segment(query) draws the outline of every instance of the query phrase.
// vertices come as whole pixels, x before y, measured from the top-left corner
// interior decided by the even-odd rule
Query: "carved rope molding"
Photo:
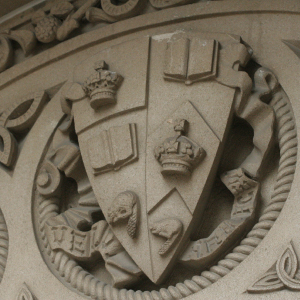
[[[186,280],[182,283],[167,288],[163,288],[158,291],[145,292],[128,290],[124,289],[119,290],[102,282],[87,272],[61,250],[53,251],[50,246],[45,230],[45,224],[47,220],[59,214],[59,200],[54,197],[44,198],[39,196],[38,201],[39,223],[42,240],[46,251],[50,258],[53,265],[62,279],[80,292],[87,296],[97,299],[118,300],[131,300],[135,299],[144,300],[181,299],[197,292],[209,286],[227,274],[244,260],[259,244],[273,225],[280,213],[288,196],[293,181],[297,156],[297,136],[292,111],[285,94],[283,92],[272,100],[270,104],[273,108],[275,113],[277,124],[277,134],[279,143],[280,153],[279,167],[276,182],[270,203],[265,210],[258,222],[241,242],[239,246],[235,247],[232,252],[227,255],[214,266],[207,271],[202,272],[200,276],[196,275],[190,280]]]

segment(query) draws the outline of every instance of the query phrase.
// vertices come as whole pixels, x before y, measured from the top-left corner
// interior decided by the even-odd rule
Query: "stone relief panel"
[[[154,36],[124,42],[99,53],[80,63],[73,71],[73,79],[65,83],[58,92],[65,117],[57,126],[40,162],[34,183],[33,220],[40,251],[49,268],[60,281],[80,294],[96,299],[181,299],[205,288],[227,274],[248,256],[263,239],[277,218],[288,196],[293,181],[297,156],[297,137],[293,114],[288,98],[272,71],[260,65],[252,58],[253,50],[239,36],[192,31],[188,33],[170,33],[168,39],[161,40]],[[268,200],[261,196],[261,187],[268,184],[274,191]],[[275,162],[269,170],[266,165],[271,158]],[[290,271],[293,267],[285,266],[288,275],[294,277]],[[121,54],[128,58],[120,61]]]

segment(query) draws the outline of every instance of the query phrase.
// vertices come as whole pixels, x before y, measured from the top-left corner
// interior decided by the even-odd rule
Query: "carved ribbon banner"
[[[255,214],[254,214],[257,203],[257,199],[259,195],[259,190],[260,184],[246,176],[242,169],[233,170],[222,175],[221,179],[234,196],[234,202],[231,214],[231,219],[223,221],[213,232],[209,237],[192,242],[190,244],[180,259],[181,263],[188,265],[194,268],[196,267],[202,267],[210,261],[214,260],[215,256],[222,252],[224,248],[228,248],[233,240],[248,229],[252,224]]]
[[[254,78],[255,84],[252,92],[246,105],[243,102],[243,94],[239,99],[236,109],[236,114],[246,120],[254,128],[254,137],[253,139],[254,149],[238,169],[222,174],[221,179],[234,196],[234,202],[231,214],[231,219],[222,222],[213,232],[209,237],[192,242],[183,255],[180,260],[184,264],[194,267],[196,265],[203,266],[204,261],[213,261],[214,257],[226,247],[230,247],[230,242],[247,230],[252,226],[255,216],[255,210],[260,187],[259,180],[260,170],[263,165],[266,156],[270,150],[274,142],[273,133],[275,117],[272,108],[267,104],[273,97],[277,99],[281,94],[273,96],[277,92],[278,82],[273,73],[264,68],[259,68],[256,72]],[[233,78],[242,77],[236,82],[245,82],[244,78],[249,75],[243,72],[230,71],[237,74]],[[230,83],[222,81],[222,73],[220,79],[218,76],[217,80],[226,85]],[[245,58],[246,54],[245,48],[241,48],[243,55],[239,55]],[[250,93],[249,88],[241,89]],[[243,76],[237,73],[244,73]]]
[[[75,230],[69,226],[61,225],[52,226],[46,224],[46,233],[49,239],[50,246],[54,250],[60,249],[77,259],[84,261],[100,254],[105,261],[106,265],[106,268],[113,278],[114,287],[120,287],[137,280],[142,275],[141,271],[124,250],[120,243],[115,238],[106,221],[99,221],[93,225],[90,231],[86,232]],[[122,268],[123,264],[122,261],[127,261],[126,268]]]

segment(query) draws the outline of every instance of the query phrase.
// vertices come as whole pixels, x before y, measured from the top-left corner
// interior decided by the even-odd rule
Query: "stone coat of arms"
[[[49,258],[68,283],[86,295],[99,297],[107,284],[116,288],[130,288],[141,281],[156,287],[168,283],[170,274],[177,268],[197,272],[204,270],[222,258],[254,225],[260,197],[261,170],[275,142],[276,115],[272,106],[287,98],[273,73],[252,60],[253,50],[238,35],[203,33],[196,31],[179,31],[161,35],[145,36],[116,44],[92,56],[75,66],[70,79],[63,85],[55,96],[59,98],[64,116],[54,133],[42,160],[35,181],[37,203],[42,244]],[[231,201],[231,213],[220,220],[206,236],[200,234],[209,217],[207,208],[211,205],[211,195],[221,188]],[[240,155],[239,151],[243,146],[243,140],[231,142],[232,126],[237,122],[242,122],[248,129],[247,150]],[[169,288],[167,294],[175,300],[178,287]],[[150,299],[161,299],[164,292],[154,292]],[[197,283],[191,280],[188,289],[193,289],[194,284],[205,284],[201,280]],[[131,292],[124,290],[128,298]]]

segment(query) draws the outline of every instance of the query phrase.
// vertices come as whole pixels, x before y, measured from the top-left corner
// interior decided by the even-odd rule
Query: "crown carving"
[[[116,95],[118,89],[123,81],[123,77],[119,74],[115,72],[108,70],[108,66],[105,61],[101,61],[94,64],[95,72],[89,76],[83,84],[83,88],[86,93],[90,98],[90,104],[93,109],[97,109],[102,106],[109,104],[115,104],[117,100]]]
[[[190,176],[193,170],[201,161],[205,155],[205,150],[201,147],[195,142],[190,139],[186,136],[188,129],[189,124],[187,120],[181,119],[175,121],[174,131],[177,132],[175,136],[168,138],[160,145],[155,148],[155,158],[161,163],[162,167],[161,173],[165,176],[166,175],[179,175]]]

